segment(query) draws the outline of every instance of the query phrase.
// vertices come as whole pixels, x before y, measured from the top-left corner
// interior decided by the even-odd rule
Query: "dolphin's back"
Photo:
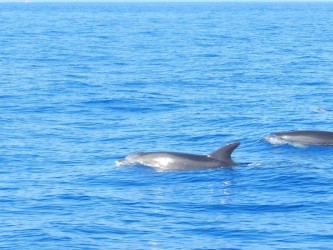
[[[148,166],[162,171],[167,170],[191,170],[206,169],[227,166],[231,166],[236,165],[231,158],[231,154],[235,148],[236,148],[241,144],[239,142],[228,144],[208,155],[198,155],[185,153],[171,152],[150,152],[138,153],[131,155],[127,156],[124,160],[120,160],[115,163],[119,166],[126,165],[136,165],[136,164]]]
[[[210,158],[204,155],[197,155],[184,153],[172,152],[146,152],[142,153],[136,154],[126,158],[127,162],[131,164],[139,164],[155,168],[159,170],[179,170],[196,169],[200,169],[216,167],[223,164],[214,158]]]
[[[266,137],[266,140],[270,141],[272,139],[276,138],[287,142],[304,144],[315,145],[333,145],[333,132],[325,131],[307,130],[303,130],[305,131],[296,131],[282,132],[274,133]]]

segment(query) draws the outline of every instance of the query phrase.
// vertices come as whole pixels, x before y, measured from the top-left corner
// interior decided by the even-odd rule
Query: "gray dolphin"
[[[125,159],[116,161],[116,166],[131,165],[144,165],[155,169],[160,171],[177,170],[193,170],[208,169],[212,168],[232,166],[237,164],[231,159],[231,155],[234,150],[240,145],[240,142],[235,142],[226,145],[211,153],[207,155],[197,155],[184,153],[170,152],[153,152],[139,153],[127,156]]]
[[[283,132],[273,133],[264,137],[265,140],[273,144],[291,144],[312,145],[333,146],[333,132],[325,131],[306,130],[302,131],[295,131]]]

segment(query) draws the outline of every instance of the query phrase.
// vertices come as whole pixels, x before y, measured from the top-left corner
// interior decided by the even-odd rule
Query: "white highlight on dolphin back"
[[[287,144],[289,143],[285,140],[284,140],[281,138],[273,134],[271,135],[265,136],[264,139],[265,140],[270,143],[274,145],[280,145]]]
[[[145,165],[150,166],[152,165],[159,168],[164,168],[170,165],[171,164],[175,163],[174,159],[171,158],[166,156],[155,157],[153,160],[154,161],[149,161],[149,163],[145,160],[144,155],[143,153],[137,153],[139,154],[130,155],[125,158],[125,159],[116,161],[116,166],[121,167],[121,166],[130,165]]]
[[[293,147],[303,148],[307,146],[307,144],[306,143],[296,142],[288,141],[288,140],[281,137],[277,136],[273,134],[271,135],[267,135],[269,136],[264,137],[264,141],[265,140],[270,143],[274,145],[286,145],[284,144],[295,146]]]
[[[171,164],[174,164],[175,162],[172,158],[168,157],[158,157],[155,159],[156,163],[156,167],[157,166],[160,168],[164,168]]]

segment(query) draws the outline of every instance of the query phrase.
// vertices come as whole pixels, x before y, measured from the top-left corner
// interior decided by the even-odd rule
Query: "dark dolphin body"
[[[273,144],[287,144],[285,143],[292,144],[311,145],[332,146],[333,146],[333,132],[323,131],[304,130],[306,131],[297,131],[283,132],[273,133],[263,138],[267,141]]]
[[[228,144],[213,152],[207,155],[197,155],[184,153],[170,152],[153,152],[139,153],[127,156],[125,159],[116,161],[117,166],[128,165],[144,165],[155,169],[160,171],[177,170],[194,170],[216,168],[237,165],[231,158],[232,152],[241,144],[238,142],[233,142],[235,143]]]

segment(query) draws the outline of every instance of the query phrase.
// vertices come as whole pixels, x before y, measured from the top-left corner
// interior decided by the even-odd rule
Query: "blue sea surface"
[[[0,10],[0,249],[40,249],[333,249],[333,147],[294,147],[290,145],[272,145],[261,139],[271,132],[308,129],[333,131],[333,3],[166,3],[52,4],[30,3],[24,4],[2,3]],[[241,145],[232,155],[238,166],[211,170],[160,172],[141,166],[116,167],[115,161],[129,154],[142,151],[174,151],[198,154],[207,154],[227,143],[240,141]]]

